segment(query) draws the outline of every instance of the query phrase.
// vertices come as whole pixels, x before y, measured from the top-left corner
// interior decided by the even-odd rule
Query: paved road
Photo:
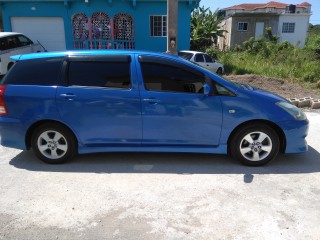
[[[21,151],[0,147],[0,239],[157,239],[284,239],[292,240],[297,239],[320,240],[320,114],[311,112],[307,114],[311,123],[308,141],[310,148],[308,153],[299,155],[281,156],[268,166],[255,168],[242,166],[237,162],[225,156],[202,154],[154,154],[146,153],[124,154],[120,153],[85,155],[77,157],[73,162],[62,165],[47,165],[37,160],[31,152]]]

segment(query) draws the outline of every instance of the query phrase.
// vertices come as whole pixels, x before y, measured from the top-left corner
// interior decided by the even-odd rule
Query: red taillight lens
[[[5,104],[4,97],[4,93],[7,86],[5,85],[0,85],[0,116],[3,115],[7,115],[6,105]]]

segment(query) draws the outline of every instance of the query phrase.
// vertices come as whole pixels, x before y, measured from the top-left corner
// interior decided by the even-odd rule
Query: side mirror
[[[206,83],[203,85],[203,94],[206,96],[212,95],[211,94],[213,91],[212,86],[210,84]]]

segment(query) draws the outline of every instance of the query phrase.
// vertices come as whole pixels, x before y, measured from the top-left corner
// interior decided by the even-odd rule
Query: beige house
[[[226,8],[220,11],[225,17],[221,24],[221,28],[227,31],[225,34],[225,38],[219,37],[217,43],[220,50],[230,49],[236,45],[240,45],[251,37],[257,39],[265,34],[265,27],[271,27],[274,35],[280,35],[279,42],[286,41],[286,40],[299,47],[303,47],[305,45],[311,12],[311,4],[305,2],[295,5],[289,5],[282,3],[273,1],[263,4],[242,4]]]

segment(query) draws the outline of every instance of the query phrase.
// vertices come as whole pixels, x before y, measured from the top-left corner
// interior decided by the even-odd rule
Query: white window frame
[[[248,31],[248,27],[249,23],[247,22],[238,22],[238,31]],[[247,27],[245,28],[247,29],[244,29],[245,23]]]
[[[167,37],[167,15],[150,15],[149,19],[150,23],[150,36],[153,37]],[[160,35],[155,35],[155,33],[158,33],[158,30],[156,30],[156,26],[154,24],[155,23],[154,18],[152,22],[151,19],[155,17],[161,17],[161,31]],[[165,27],[165,32],[164,30]],[[153,26],[152,24],[153,23]]]
[[[283,22],[282,29],[282,33],[294,33],[295,31],[295,22]]]

